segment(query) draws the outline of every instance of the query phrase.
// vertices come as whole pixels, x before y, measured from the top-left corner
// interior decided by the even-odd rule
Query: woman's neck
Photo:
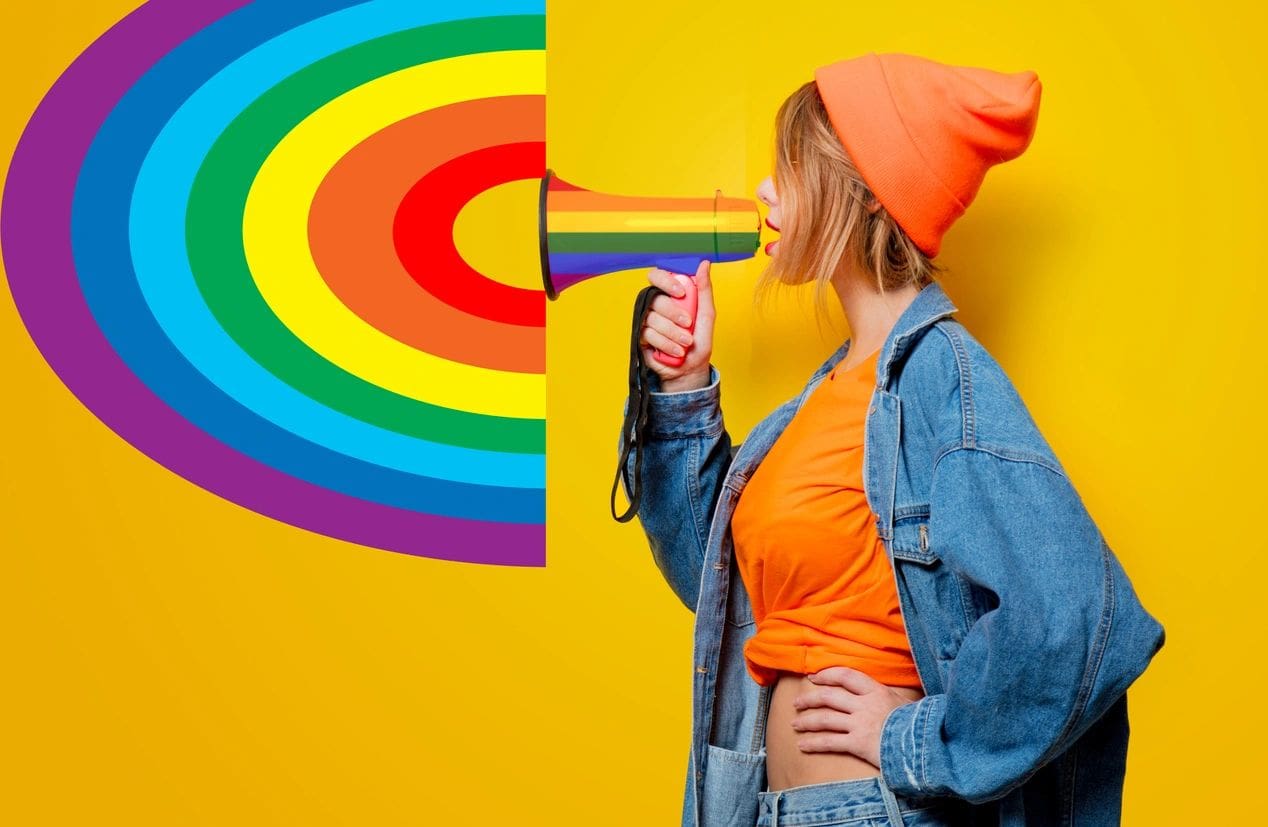
[[[877,288],[873,278],[856,272],[833,279],[833,284],[849,326],[851,343],[844,365],[846,369],[860,362],[882,346],[897,320],[920,292],[920,288],[912,285],[897,289],[887,290],[883,296]]]

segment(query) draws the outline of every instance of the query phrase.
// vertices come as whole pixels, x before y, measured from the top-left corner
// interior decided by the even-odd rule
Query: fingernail
[[[678,322],[683,325],[689,325],[690,321],[689,317],[685,315],[681,315],[678,319]]]

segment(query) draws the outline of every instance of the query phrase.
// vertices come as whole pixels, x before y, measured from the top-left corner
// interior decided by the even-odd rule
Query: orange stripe
[[[707,211],[711,213],[713,209],[713,198],[645,198],[636,196],[616,195],[583,191],[550,191],[548,209],[552,212],[557,211],[566,212],[609,211],[613,210],[626,211]]]

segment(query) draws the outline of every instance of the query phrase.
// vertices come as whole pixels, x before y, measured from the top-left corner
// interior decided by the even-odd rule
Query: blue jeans
[[[949,798],[912,799],[893,793],[879,776],[819,783],[792,787],[781,790],[759,792],[757,827],[832,827],[839,824],[854,827],[949,827],[968,823],[963,801]]]

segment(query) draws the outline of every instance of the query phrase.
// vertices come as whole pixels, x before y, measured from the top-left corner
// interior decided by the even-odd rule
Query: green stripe
[[[252,358],[289,385],[333,409],[396,432],[444,444],[502,452],[545,453],[545,420],[495,416],[453,410],[391,392],[348,372],[313,351],[278,319],[257,289],[246,260],[242,234],[245,205],[252,181],[272,149],[302,120],[329,101],[361,85],[392,72],[436,60],[483,52],[545,49],[545,24],[541,14],[482,18],[424,26],[367,41],[313,63],[272,88],[243,111],[216,141],[196,176],[187,213],[188,253],[198,286],[219,323]]]
[[[701,233],[683,232],[647,233],[643,232],[611,233],[561,232],[547,234],[550,253],[708,253],[717,249],[723,252],[744,252],[755,249],[755,233]]]
[[[753,232],[729,233],[717,233],[720,250],[722,254],[739,253],[750,255],[760,247],[760,231]]]

